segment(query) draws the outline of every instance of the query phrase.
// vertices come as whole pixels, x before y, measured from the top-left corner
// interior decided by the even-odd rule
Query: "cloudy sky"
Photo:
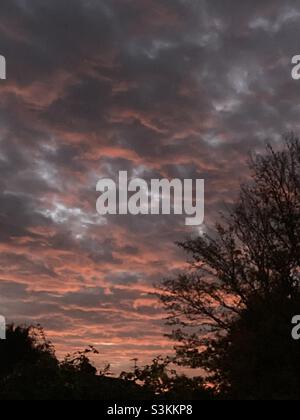
[[[154,355],[171,352],[172,344],[162,335],[167,331],[162,322],[163,313],[156,299],[148,295],[155,281],[174,274],[184,265],[185,257],[173,243],[196,232],[184,226],[184,218],[151,216],[98,216],[95,209],[97,180],[102,177],[117,178],[118,171],[126,169],[131,177],[154,178],[204,178],[206,182],[206,223],[211,224],[234,198],[240,181],[248,177],[245,162],[250,150],[259,150],[267,139],[280,140],[281,134],[289,130],[299,131],[300,83],[291,79],[291,57],[299,53],[300,7],[299,1],[263,0],[0,0],[0,52],[7,60],[7,81],[0,81],[0,310],[10,321],[42,324],[61,354],[93,343],[100,351],[99,362],[110,361],[115,372],[127,366],[131,358],[138,357],[144,362]]]

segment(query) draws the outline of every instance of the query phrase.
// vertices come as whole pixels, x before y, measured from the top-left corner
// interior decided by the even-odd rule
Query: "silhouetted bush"
[[[148,399],[153,396],[137,385],[128,383],[123,380],[109,377],[109,367],[105,368],[103,372],[98,372],[89,359],[89,354],[97,352],[92,346],[82,352],[69,355],[61,362],[57,360],[53,346],[46,338],[43,329],[39,327],[25,327],[10,325],[7,329],[7,340],[0,340],[0,400],[105,400],[114,399],[118,400],[143,399]]]
[[[123,372],[120,377],[131,383],[139,384],[145,390],[149,393],[156,396],[156,398],[166,400],[209,400],[213,398],[213,392],[206,386],[203,378],[199,377],[190,378],[183,374],[178,375],[176,371],[172,366],[175,361],[171,358],[156,357],[158,358],[153,359],[152,364],[141,367],[137,364],[138,360],[135,359],[135,365],[132,372]]]
[[[43,329],[39,327],[25,327],[10,325],[7,329],[7,340],[0,340],[0,400],[7,400],[148,400],[158,398],[184,397],[185,393],[188,398],[196,395],[196,381],[192,386],[192,381],[184,377],[177,377],[174,372],[169,378],[165,369],[169,363],[159,358],[154,366],[147,368],[147,378],[142,384],[138,383],[142,376],[137,367],[132,374],[124,374],[119,378],[110,378],[110,367],[106,366],[102,372],[98,372],[88,356],[99,352],[91,346],[83,351],[68,355],[61,362],[56,358],[54,348],[46,338]],[[160,387],[159,384],[165,374],[164,382]],[[146,374],[142,377],[146,378]]]

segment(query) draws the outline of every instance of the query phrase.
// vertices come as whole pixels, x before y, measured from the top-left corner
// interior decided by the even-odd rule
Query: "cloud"
[[[164,338],[163,311],[148,294],[159,279],[176,273],[185,263],[185,257],[173,243],[195,232],[186,228],[182,217],[136,217],[112,216],[102,219],[96,213],[96,181],[103,176],[116,179],[120,170],[149,179],[162,177],[206,178],[206,223],[210,225],[218,216],[218,212],[234,201],[240,180],[247,178],[246,161],[250,150],[261,149],[267,137],[279,141],[281,132],[299,129],[298,85],[290,78],[290,58],[297,52],[300,9],[293,1],[268,0],[264,1],[151,0],[80,0],[42,2],[38,0],[2,0],[0,19],[0,53],[6,56],[8,79],[0,83],[0,285],[2,310],[9,319],[19,322],[42,322],[61,353],[90,344],[100,345],[103,360],[107,358],[119,371],[136,355],[145,360],[160,353],[170,352],[173,345]]]

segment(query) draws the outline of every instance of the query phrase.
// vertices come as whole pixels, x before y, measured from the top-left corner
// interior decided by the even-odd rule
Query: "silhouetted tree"
[[[277,150],[268,145],[266,154],[252,157],[250,164],[253,179],[241,187],[240,196],[230,215],[205,234],[180,244],[191,258],[190,269],[176,278],[164,280],[160,286],[160,297],[170,314],[169,322],[174,328],[171,337],[180,343],[176,348],[178,363],[195,368],[202,367],[209,373],[208,381],[213,383],[218,391],[228,398],[245,399],[300,399],[300,343],[291,339],[291,318],[300,312],[300,141],[293,135],[288,135],[282,149]]]
[[[138,360],[134,359],[135,364],[132,372],[124,372],[121,374],[121,378],[127,381],[140,385],[151,394],[159,398],[166,400],[191,400],[195,399],[200,400],[206,400],[214,398],[211,390],[205,387],[203,378],[199,377],[190,378],[183,374],[179,375],[172,366],[174,362],[173,358],[157,356],[159,357],[154,358],[151,364],[142,367],[138,365]]]
[[[62,383],[60,379],[59,364],[55,356],[54,348],[46,338],[41,327],[24,327],[11,325],[7,327],[6,340],[0,340],[0,399],[9,400],[44,399],[46,395],[48,399],[55,398],[59,395],[59,391],[62,387]]]
[[[0,400],[120,400],[150,399],[154,396],[137,385],[117,378],[109,378],[110,372],[109,364],[99,373],[92,363],[89,357],[98,353],[94,347],[90,346],[86,350],[69,355],[61,362],[56,358],[54,347],[47,339],[41,326],[36,327],[16,326],[12,325],[7,327],[6,340],[0,340]]]
[[[77,352],[71,355],[69,353],[61,364],[62,369],[68,370],[69,369],[73,371],[77,372],[81,374],[82,373],[89,375],[96,375],[97,369],[93,365],[90,360],[88,356],[91,354],[100,354],[93,346],[91,346],[83,351]]]

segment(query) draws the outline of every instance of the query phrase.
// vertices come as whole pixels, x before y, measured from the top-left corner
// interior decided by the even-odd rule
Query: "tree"
[[[204,368],[209,375],[208,380],[214,384],[215,388],[229,398],[254,399],[277,399],[300,398],[300,372],[298,360],[300,343],[291,340],[291,318],[300,311],[300,140],[291,134],[285,138],[284,147],[278,151],[269,145],[265,154],[252,157],[250,161],[252,180],[241,186],[239,199],[230,214],[204,235],[179,244],[190,256],[190,269],[175,278],[163,280],[159,287],[160,297],[170,315],[168,320],[174,329],[171,337],[180,343],[176,347],[178,363],[195,368]]]
[[[67,356],[60,362],[56,357],[54,347],[46,337],[44,331],[41,326],[19,326],[9,325],[6,332],[6,340],[0,340],[0,400],[113,400],[151,399],[154,394],[146,392],[138,385],[116,378],[110,378],[110,366],[108,365],[100,372],[94,367],[90,359],[90,355],[98,354],[97,350],[91,346],[86,349]]]
[[[53,346],[46,338],[43,329],[39,326],[35,327],[17,326],[11,325],[7,327],[6,340],[0,340],[0,400],[7,400],[46,399],[54,399],[58,396],[62,386],[59,371],[59,364],[56,358]]]
[[[208,400],[213,398],[213,394],[212,391],[205,387],[204,384],[203,378],[199,377],[190,378],[183,374],[179,375],[172,366],[174,362],[173,358],[158,356],[152,360],[152,364],[141,367],[138,363],[138,359],[134,359],[134,366],[132,372],[123,372],[121,375],[121,379],[134,384],[142,386],[144,390],[154,397],[165,400]]]

